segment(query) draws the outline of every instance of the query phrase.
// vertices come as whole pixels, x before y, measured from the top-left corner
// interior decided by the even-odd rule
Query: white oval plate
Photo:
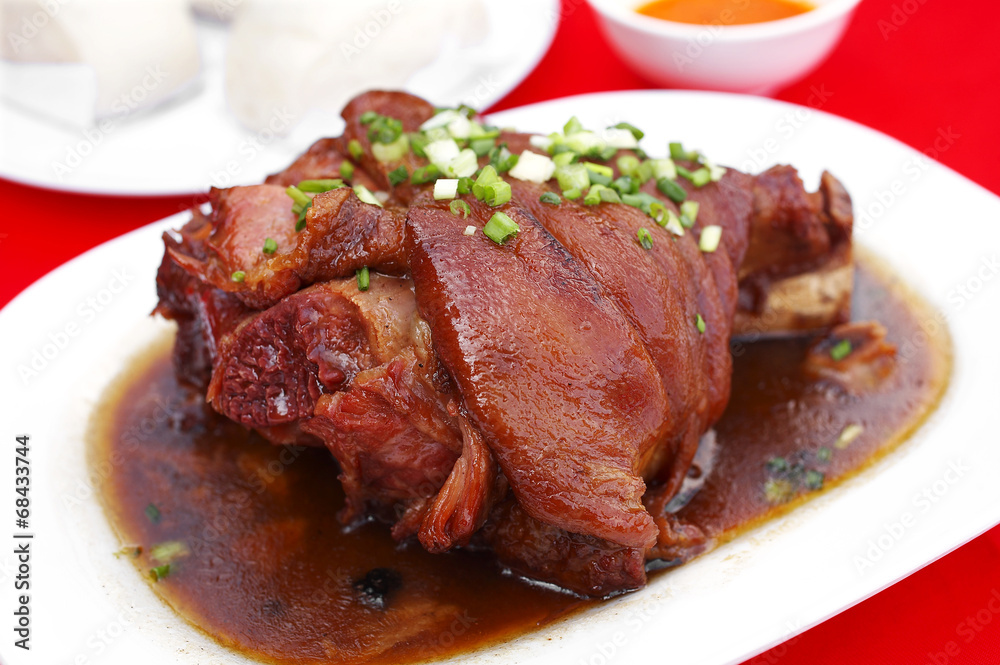
[[[79,129],[45,120],[0,98],[0,176],[26,184],[74,192],[137,196],[201,194],[212,185],[220,187],[261,182],[265,176],[283,168],[317,138],[339,135],[344,128],[340,115],[315,111],[306,115],[286,136],[275,136],[269,131],[255,132],[242,127],[227,107],[224,92],[226,27],[200,18],[197,24],[202,64],[200,79],[170,102],[130,118],[110,122],[108,131]],[[411,76],[405,89],[443,105],[467,104],[479,109],[489,107],[513,89],[534,69],[552,43],[559,20],[558,0],[506,0],[502,2],[484,2],[489,30],[483,41],[469,46],[443,49],[439,58]],[[279,113],[275,119],[283,124],[291,121]]]
[[[797,165],[811,186],[825,167],[840,177],[856,199],[858,241],[879,253],[940,312],[952,333],[955,349],[954,377],[940,409],[910,441],[869,470],[783,517],[653,581],[648,588],[607,602],[569,620],[456,661],[484,663],[626,663],[670,654],[672,662],[711,665],[740,662],[860,601],[954,549],[1000,522],[998,421],[1000,349],[996,342],[1000,241],[1000,198],[892,139],[842,119],[772,100],[714,93],[653,91],[600,94],[555,101],[497,114],[495,122],[546,132],[559,127],[574,113],[588,126],[600,128],[624,119],[647,130],[646,147],[653,155],[665,150],[667,139],[680,138],[722,163],[759,168],[781,161]],[[89,414],[102,389],[131,356],[170,327],[146,316],[155,303],[154,275],[162,253],[160,233],[185,221],[180,214],[99,246],[46,276],[0,312],[0,327],[8,351],[0,363],[4,410],[0,438],[6,452],[2,487],[13,487],[15,434],[30,433],[32,482],[31,652],[15,649],[9,628],[0,643],[3,662],[9,665],[67,663],[115,664],[244,663],[246,659],[217,645],[162,604],[132,565],[111,555],[119,546],[93,496],[84,461],[84,432]],[[8,490],[5,528],[0,529],[0,617],[14,612],[14,498]],[[37,375],[22,379],[18,371],[35,361]]]

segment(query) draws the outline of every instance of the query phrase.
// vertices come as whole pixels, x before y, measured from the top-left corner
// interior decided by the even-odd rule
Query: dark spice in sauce
[[[92,422],[91,463],[113,460],[114,473],[100,489],[106,510],[124,545],[119,555],[130,557],[159,594],[187,620],[221,642],[259,659],[280,663],[393,663],[429,660],[508,638],[551,622],[593,602],[502,573],[488,554],[464,552],[431,555],[418,546],[396,545],[385,526],[371,522],[348,531],[335,518],[343,500],[334,460],[324,449],[274,446],[212,412],[200,395],[176,382],[166,344],[145,355],[110,389]],[[877,388],[855,396],[801,371],[809,340],[776,340],[732,345],[735,358],[732,398],[724,416],[705,440],[685,491],[672,507],[680,520],[698,526],[707,538],[703,549],[717,544],[856,472],[903,441],[930,413],[943,393],[951,363],[946,338],[926,332],[933,315],[886,274],[864,263],[857,270],[854,320],[877,319],[889,330],[888,339],[900,349],[893,372]],[[698,552],[681,552],[678,562]]]

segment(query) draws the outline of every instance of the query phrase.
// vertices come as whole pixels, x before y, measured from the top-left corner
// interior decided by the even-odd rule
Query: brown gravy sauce
[[[324,449],[279,448],[215,414],[196,393],[176,383],[169,356],[171,338],[140,356],[107,392],[92,421],[90,463],[115,469],[100,489],[106,511],[124,546],[120,556],[129,556],[157,593],[185,619],[222,643],[255,658],[276,663],[400,663],[429,660],[469,650],[529,631],[593,603],[501,572],[489,556],[462,552],[431,556],[416,545],[395,545],[384,525],[370,523],[348,531],[334,517],[343,500],[333,459]],[[732,398],[711,446],[704,446],[691,485],[698,488],[677,514],[684,521],[698,525],[716,545],[816,494],[816,481],[829,488],[896,447],[933,411],[944,391],[950,371],[949,344],[938,317],[870,259],[858,265],[853,320],[880,320],[900,351],[895,372],[873,393],[854,398],[803,375],[800,367],[807,342],[786,340],[736,344]],[[376,567],[396,571],[400,584],[384,607],[359,601],[358,582]],[[833,445],[848,425],[862,425],[863,432],[846,446]]]

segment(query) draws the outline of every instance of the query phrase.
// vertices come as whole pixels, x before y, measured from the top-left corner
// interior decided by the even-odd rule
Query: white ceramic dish
[[[260,182],[267,174],[279,170],[316,139],[340,134],[344,125],[338,114],[311,112],[285,136],[246,130],[227,108],[224,93],[226,27],[200,19],[198,29],[203,71],[200,80],[163,106],[111,123],[106,132],[96,128],[88,130],[52,123],[0,100],[0,177],[40,187],[85,193],[139,196],[199,194],[210,187]],[[485,2],[489,32],[481,43],[448,50],[409,79],[406,89],[444,105],[469,104],[476,108],[487,108],[514,88],[533,70],[552,42],[558,22],[558,0],[509,0],[503,3]],[[276,127],[292,123],[286,113],[275,114]]]
[[[749,25],[726,25],[727,18],[720,15],[717,25],[697,25],[665,21],[638,14],[635,9],[645,4],[647,0],[587,0],[597,12],[602,30],[615,50],[636,72],[652,81],[666,86],[767,94],[794,82],[811,71],[824,60],[840,40],[859,0],[813,0],[816,9],[791,18]]]
[[[1000,281],[995,263],[1000,252],[1000,198],[892,139],[842,119],[771,100],[713,93],[651,91],[591,95],[544,103],[495,115],[495,121],[528,130],[552,131],[575,113],[586,126],[599,128],[626,119],[647,131],[646,150],[658,154],[670,139],[680,139],[723,163],[748,166],[773,143],[767,162],[794,162],[812,186],[823,168],[832,169],[854,195],[858,214],[857,241],[876,251],[941,312],[954,338],[955,374],[940,410],[912,439],[873,468],[791,513],[653,581],[648,588],[606,603],[572,619],[457,661],[483,663],[556,663],[649,662],[668,651],[673,662],[697,665],[737,663],[872,595],[1000,522],[998,416],[1000,348],[995,342]],[[180,214],[100,246],[44,277],[0,312],[0,326],[7,351],[0,365],[0,402],[6,406],[0,437],[8,452],[0,486],[13,487],[15,434],[31,434],[33,556],[31,586],[32,651],[13,648],[11,634],[0,643],[0,659],[7,665],[85,662],[94,665],[246,663],[246,659],[217,645],[163,605],[129,562],[111,556],[119,546],[93,496],[84,461],[84,428],[100,392],[134,354],[170,327],[146,317],[155,302],[154,276],[162,251],[160,233],[185,221]],[[8,492],[9,524],[0,534],[0,616],[13,616],[13,492]],[[779,130],[789,113],[804,114],[798,130],[784,142]],[[31,364],[36,352],[42,357],[37,375],[22,381],[18,367]],[[925,490],[936,493],[933,507],[922,511],[913,498]],[[858,559],[870,556],[872,543],[882,544],[877,559],[859,569]],[[905,512],[916,517],[897,537]]]

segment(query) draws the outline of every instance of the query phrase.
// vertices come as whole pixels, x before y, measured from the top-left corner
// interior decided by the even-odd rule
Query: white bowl
[[[796,81],[821,63],[839,41],[859,0],[813,0],[815,9],[790,18],[747,25],[697,25],[667,21],[638,14],[635,10],[644,4],[646,0],[587,0],[599,15],[599,22],[612,47],[637,73],[659,85],[763,94],[767,94]]]

